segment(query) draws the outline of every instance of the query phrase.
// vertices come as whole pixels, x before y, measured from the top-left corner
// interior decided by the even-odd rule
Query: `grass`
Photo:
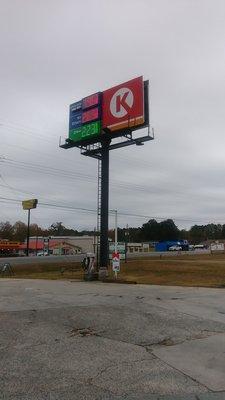
[[[122,279],[134,280],[138,283],[147,284],[168,285],[189,286],[220,287],[225,287],[225,254],[211,254],[213,255],[174,256],[160,259],[136,260],[131,260],[126,264],[122,264],[120,275]]]
[[[130,260],[127,263],[121,262],[121,271],[118,275],[118,278],[143,284],[171,285],[184,286],[219,287],[225,287],[225,254],[215,254],[209,255],[201,254],[195,255],[164,256],[160,258],[157,256],[146,259]],[[54,264],[36,264],[13,267],[15,278],[48,279],[59,280],[66,279],[83,279],[83,272],[80,263],[73,262],[61,263]],[[110,268],[110,276],[113,277],[113,274]]]

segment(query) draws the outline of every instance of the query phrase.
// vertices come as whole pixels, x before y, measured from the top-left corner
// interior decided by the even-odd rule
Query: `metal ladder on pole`
[[[101,179],[102,173],[101,175],[102,167],[102,163],[101,159],[98,159],[98,178],[97,197],[97,266],[99,267],[100,246],[100,239],[101,221]]]

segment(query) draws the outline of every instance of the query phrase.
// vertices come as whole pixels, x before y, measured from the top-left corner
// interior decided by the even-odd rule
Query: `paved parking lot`
[[[106,400],[123,399],[153,400],[160,399],[221,400],[225,398],[225,292],[221,289],[187,288],[138,285],[129,285],[59,281],[0,279],[0,399],[41,400],[85,400],[102,399]]]

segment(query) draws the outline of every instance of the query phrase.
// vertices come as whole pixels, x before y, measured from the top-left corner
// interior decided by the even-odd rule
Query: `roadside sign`
[[[112,255],[112,267],[113,271],[117,273],[118,272],[120,272],[120,254],[117,252],[116,254],[115,251]]]
[[[125,243],[120,243],[118,244],[117,245],[117,250],[120,255],[120,260],[125,260],[125,250],[126,248]],[[110,243],[109,246],[109,258],[111,261],[112,257],[112,254],[115,253],[115,243]]]
[[[109,89],[103,92],[102,106],[103,116],[103,129],[106,128],[110,129],[111,131],[115,131],[140,125],[144,123],[144,88],[143,77],[139,77]]]
[[[224,251],[224,243],[212,243],[210,246],[211,251]]]
[[[22,206],[24,210],[28,210],[33,209],[37,207],[38,201],[37,199],[28,199],[30,200],[26,200],[22,201]]]

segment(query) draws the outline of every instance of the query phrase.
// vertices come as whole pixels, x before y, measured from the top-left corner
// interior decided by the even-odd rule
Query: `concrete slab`
[[[221,392],[217,393],[207,393],[203,395],[199,394],[197,397],[197,400],[225,400],[225,392]]]
[[[152,351],[157,357],[201,383],[213,391],[221,391],[225,390],[225,337],[224,333],[219,335],[215,335],[204,339],[193,340],[177,345],[165,348],[156,348]]]
[[[168,365],[167,361],[153,352],[157,349],[168,350],[186,344],[195,344],[225,334],[225,322],[211,319],[211,310],[208,304],[207,290],[210,298],[214,299],[213,308],[220,311],[223,306],[224,292],[219,290],[204,289],[198,291],[192,288],[179,288],[139,285],[123,285],[58,281],[1,279],[0,287],[0,399],[21,400],[45,399],[52,400],[70,400],[97,399],[156,400],[160,396],[171,396],[175,400],[197,399],[196,395],[211,395],[210,390],[199,380],[187,375],[180,367]],[[192,301],[193,315],[188,315],[182,311],[182,307]],[[214,352],[218,352],[221,347],[221,342],[215,342]],[[200,317],[199,303],[204,311],[204,318]],[[206,351],[204,347],[199,350],[198,358]]]

